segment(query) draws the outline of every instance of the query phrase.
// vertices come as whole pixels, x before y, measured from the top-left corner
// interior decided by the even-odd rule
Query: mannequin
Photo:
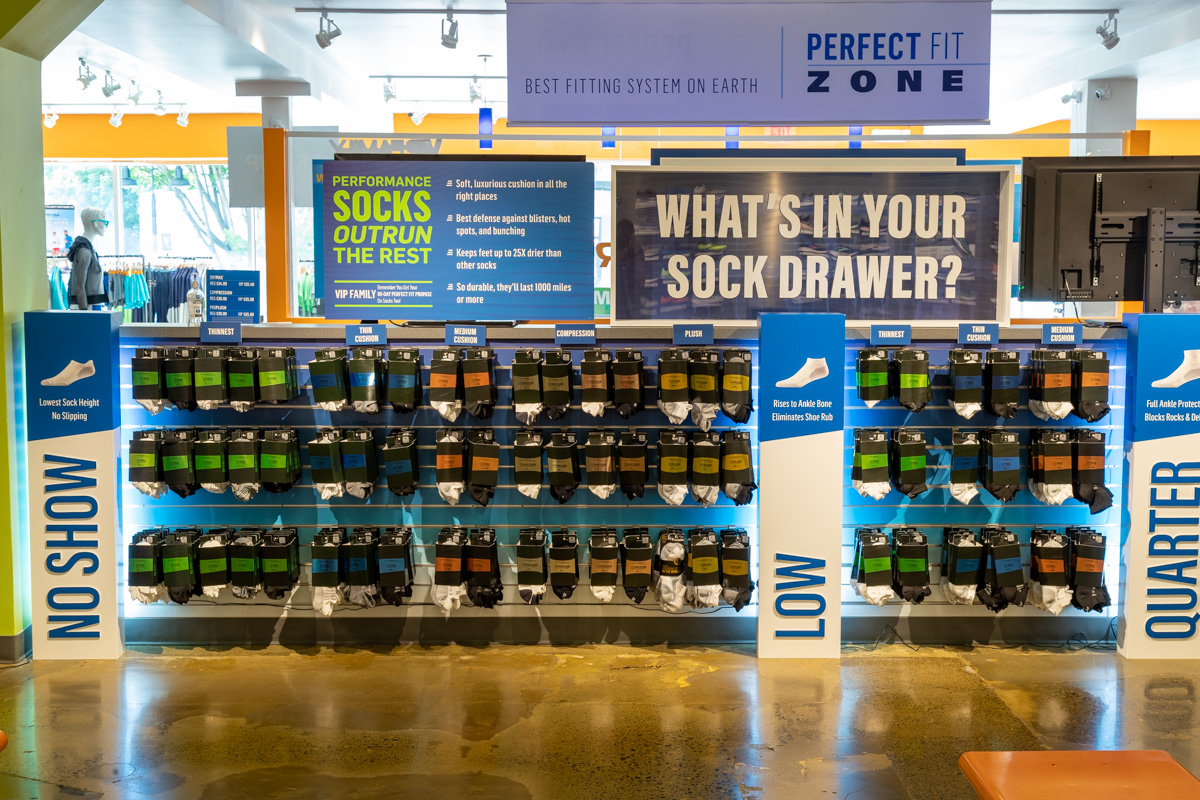
[[[86,309],[103,304],[108,300],[103,288],[103,275],[92,240],[104,235],[109,224],[102,210],[94,207],[87,207],[81,210],[82,233],[75,238],[67,254],[72,264],[72,269],[68,289],[68,298],[72,308]]]

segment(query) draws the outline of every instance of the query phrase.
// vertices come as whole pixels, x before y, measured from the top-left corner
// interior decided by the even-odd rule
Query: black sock
[[[570,486],[557,486],[551,485],[550,490],[552,495],[560,504],[564,504],[570,501],[574,494],[576,487]]]
[[[628,598],[632,600],[636,604],[642,604],[647,592],[647,587],[625,587],[625,592]]]
[[[551,586],[552,590],[557,597],[564,600],[569,599],[573,594],[575,587],[573,586]]]

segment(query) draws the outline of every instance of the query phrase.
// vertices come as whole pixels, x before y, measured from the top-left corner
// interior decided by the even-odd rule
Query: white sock
[[[883,499],[887,496],[891,489],[891,484],[886,482],[879,482],[875,483],[864,483],[863,486],[867,491],[867,495],[873,499],[878,501]]]
[[[979,403],[953,403],[952,401],[951,405],[957,413],[965,419],[970,419],[982,410],[982,405]]]
[[[90,360],[82,364],[72,360],[56,375],[41,381],[42,386],[68,386],[82,379],[93,376],[95,372],[94,362]]]
[[[542,403],[523,403],[514,405],[514,413],[518,420],[524,425],[531,425],[542,412],[544,407]]]
[[[693,484],[691,487],[692,494],[700,505],[706,508],[712,506],[717,501],[719,493],[719,487],[715,486],[700,486]]]
[[[1044,420],[1050,420],[1050,415],[1042,402],[1031,399],[1029,402],[1029,410],[1038,418]]]
[[[348,592],[348,600],[352,603],[364,608],[374,608],[377,604],[376,596],[379,594],[377,587],[373,585],[367,585],[363,586],[358,585],[354,586],[350,586]]]
[[[360,482],[348,482],[344,484],[346,492],[355,497],[360,499],[364,499],[373,491],[374,485],[370,483]]]
[[[660,606],[664,611],[675,612],[682,610],[686,601],[682,576],[660,576],[656,589],[656,593],[658,597]]]
[[[864,400],[864,405],[868,408],[873,408],[881,401],[877,400]]]
[[[1074,409],[1072,403],[1068,401],[1062,402],[1056,402],[1044,403],[1045,408],[1052,418],[1056,420],[1060,420],[1065,419],[1068,414]]]
[[[167,490],[165,482],[134,482],[134,487],[149,497],[156,499],[164,495]]]
[[[666,485],[660,483],[658,486],[658,491],[661,497],[670,505],[678,506],[682,504],[687,494],[687,486],[682,484]]]
[[[895,593],[892,587],[887,585],[880,586],[864,586],[863,597],[867,602],[877,606],[883,606],[891,599],[895,597]]]
[[[347,402],[344,400],[338,400],[334,401],[329,401],[319,402],[318,405],[321,409],[332,412],[344,410],[347,406]]]
[[[148,605],[161,600],[165,601],[166,597],[163,586],[160,584],[152,587],[140,586],[129,586],[129,592],[132,600]]]
[[[519,492],[523,495],[531,499],[536,500],[540,494],[541,484],[523,484],[517,486]]]
[[[862,587],[860,582],[854,578],[850,578],[850,586],[854,594],[861,597],[862,593]]]
[[[253,586],[235,586],[231,587],[231,592],[237,599],[249,600],[253,599],[262,588],[262,584],[257,584]]]
[[[464,489],[464,483],[460,482],[439,482],[437,485],[438,493],[445,502],[451,505],[456,505]]]
[[[608,406],[606,402],[582,402],[581,406],[584,413],[597,418],[604,416]]]
[[[227,483],[201,483],[200,487],[210,493],[217,494],[224,494],[230,485]]]
[[[1061,505],[1064,501],[1073,497],[1073,490],[1072,486],[1064,484],[1051,484],[1042,486],[1043,502],[1049,505]]]
[[[1170,375],[1151,384],[1155,388],[1178,388],[1183,385],[1194,380],[1200,379],[1200,349],[1184,350],[1184,358],[1179,367]]]
[[[341,483],[320,483],[314,485],[323,500],[327,500],[336,497],[343,497],[345,492],[345,485]]]
[[[256,495],[259,489],[259,484],[231,484],[231,490],[237,499],[248,502]]]
[[[701,430],[705,432],[709,431],[711,424],[715,419],[718,411],[718,404],[700,403],[694,403],[691,412],[693,421]]]
[[[136,401],[139,405],[141,405],[152,415],[156,415],[164,409],[166,401],[162,399],[140,399]]]
[[[1030,491],[1036,499],[1045,504],[1049,504],[1044,491],[1044,484],[1031,482],[1029,486]]]
[[[722,593],[721,586],[717,585],[706,585],[702,586],[695,586],[692,595],[692,602],[695,607],[702,608],[714,608],[718,607],[720,602]]]
[[[606,499],[614,493],[616,489],[615,484],[611,484],[607,485],[589,485],[589,489],[598,499]]]
[[[518,585],[519,595],[523,601],[530,605],[538,604],[546,591],[546,584],[539,585]]]
[[[254,403],[250,401],[231,401],[230,406],[236,411],[243,413],[248,412],[254,405]]]
[[[378,413],[378,405],[377,401],[371,400],[366,401],[354,401],[353,406],[354,410],[361,413],[370,414],[374,414]]]
[[[976,484],[956,483],[950,483],[950,491],[955,500],[965,505],[969,504],[978,494],[978,489]]]
[[[202,410],[209,410],[209,411],[217,409],[220,405],[220,401],[214,400],[197,400],[197,407]]]
[[[600,586],[592,585],[591,590],[594,596],[602,602],[607,603],[611,602],[611,600],[615,593],[615,586]]]
[[[218,598],[222,587],[213,585],[214,586],[206,586],[202,587],[202,591],[205,596],[212,599]],[[202,548],[210,548],[222,546],[220,542],[215,540],[209,540],[200,546]]]
[[[977,587],[973,585],[958,585],[946,582],[945,585],[947,600],[952,604],[970,605],[974,603],[976,598],[976,591]]]
[[[454,422],[462,411],[462,400],[456,400],[449,402],[439,401],[429,403],[444,419],[450,422]]]
[[[829,369],[825,358],[808,358],[804,366],[789,378],[775,382],[776,388],[801,388],[814,381],[822,379],[829,375]]]
[[[331,616],[333,609],[341,599],[338,589],[334,587],[313,587],[313,609],[324,616]]]
[[[1046,587],[1054,590],[1052,598],[1047,598],[1046,606],[1046,610],[1053,614],[1057,615],[1072,603],[1073,592],[1068,586],[1057,586],[1055,587]]]
[[[450,586],[440,585],[434,585],[432,593],[433,602],[444,611],[448,613],[459,608],[461,604],[461,598],[464,592],[462,585],[454,585]]]
[[[680,424],[686,419],[691,409],[691,402],[664,402],[660,400],[658,406],[662,412],[666,415],[672,424]]]

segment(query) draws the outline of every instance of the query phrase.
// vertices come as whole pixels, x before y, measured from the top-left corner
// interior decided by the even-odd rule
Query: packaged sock
[[[211,493],[218,494],[224,493],[229,487],[227,467],[227,446],[229,435],[225,429],[198,429],[196,433],[196,439],[193,450],[194,454],[195,477],[201,488]]]
[[[1068,353],[1061,350],[1038,349],[1033,351],[1031,359],[1031,374],[1029,398],[1030,411],[1039,418],[1045,420],[1057,420],[1065,418],[1072,410],[1071,393],[1073,363]]]
[[[419,483],[419,467],[417,433],[414,428],[399,428],[389,432],[383,448],[383,471],[388,489],[398,497],[409,497],[414,494]]]
[[[128,547],[127,568],[127,583],[132,600],[148,605],[168,598],[163,581],[161,551],[161,544],[166,532],[161,529],[151,529],[136,533]]]
[[[435,547],[435,568],[432,595],[433,602],[446,613],[460,608],[462,598],[466,593],[465,581],[467,576],[464,548],[468,540],[467,529],[460,527],[447,527],[440,530]]]
[[[986,353],[984,364],[984,406],[989,412],[1000,418],[1013,419],[1016,414],[1019,402],[1020,368],[1020,357],[1016,351],[1003,351],[993,350]]]
[[[926,479],[927,451],[926,440],[923,431],[901,428],[892,432],[890,466],[893,487],[909,498],[915,498],[929,490]]]
[[[299,395],[295,353],[294,348],[288,347],[264,348],[258,356],[258,372],[259,402],[274,404],[284,403],[294,399]]]
[[[952,604],[971,605],[976,601],[977,588],[984,580],[984,547],[974,532],[960,528],[945,528],[944,533],[942,579],[945,584],[946,599]]]
[[[290,490],[300,477],[300,459],[298,435],[294,429],[283,428],[264,431],[260,448],[260,476],[262,488],[267,491],[278,494]]]
[[[166,389],[166,397],[177,409],[185,411],[193,411],[197,409],[193,371],[197,347],[176,347],[169,350],[164,362],[164,377]]]
[[[454,348],[435,349],[432,359],[429,392],[429,404],[447,421],[454,422],[462,411],[463,405],[463,392],[460,372],[463,358],[462,350]]]
[[[422,393],[422,376],[423,358],[417,348],[393,348],[388,351],[387,368],[387,399],[396,413],[411,414],[420,406]]]
[[[735,423],[742,424],[747,422],[753,409],[751,386],[752,356],[750,350],[740,349],[726,349],[723,353],[723,364],[720,399],[722,411]]]
[[[349,407],[349,383],[346,364],[347,350],[343,348],[316,349],[314,360],[309,362],[310,383],[315,403],[321,408],[328,411],[339,411]]]
[[[551,532],[549,556],[549,568],[550,588],[559,599],[565,600],[571,597],[578,583],[579,570],[578,553],[578,538],[575,531],[562,529]]]
[[[669,505],[680,506],[688,493],[688,461],[689,451],[687,434],[681,431],[664,430],[659,432],[657,448],[658,459],[657,482],[658,493]]]
[[[340,549],[347,537],[346,531],[338,527],[321,528],[314,537],[311,548],[312,554],[311,568],[312,602],[315,611],[324,616],[330,616],[335,608],[344,598],[343,566],[340,557]]]
[[[617,469],[617,460],[616,437],[611,431],[599,430],[589,433],[584,449],[587,483],[589,490],[599,499],[606,499],[616,491]]]
[[[924,533],[912,528],[894,528],[892,535],[893,591],[903,600],[911,604],[919,604],[931,594],[929,568],[928,540]]]
[[[546,591],[548,579],[548,569],[546,553],[546,535],[544,530],[536,528],[524,528],[519,531],[517,550],[517,579],[519,595],[527,605],[536,605],[540,602]]]
[[[185,498],[195,493],[199,487],[199,482],[196,477],[194,455],[196,432],[191,429],[177,429],[166,432],[162,444],[163,479],[169,489],[180,497]]]
[[[511,367],[514,414],[522,425],[532,425],[543,410],[541,375],[544,364],[541,350],[533,349],[516,350]]]
[[[709,528],[692,529],[688,534],[688,554],[686,575],[687,595],[688,602],[695,608],[715,608],[719,606],[722,595],[720,564],[721,547],[715,531]]]
[[[367,526],[353,528],[340,548],[339,555],[348,602],[363,608],[372,608],[379,604],[380,599],[378,549],[380,532],[378,528]]]
[[[554,421],[565,417],[571,405],[573,398],[571,379],[573,369],[570,351],[552,350],[546,351],[541,369],[542,400],[548,419]]]
[[[673,424],[680,424],[686,419],[691,409],[688,375],[688,351],[669,347],[661,352],[658,363],[658,407]]]
[[[889,365],[890,391],[902,407],[914,413],[922,411],[932,398],[929,369],[929,357],[927,351],[904,348],[895,351]]]
[[[1070,430],[1071,443],[1074,460],[1074,476],[1073,497],[1088,505],[1092,514],[1098,514],[1112,506],[1113,495],[1105,485],[1105,461],[1106,437],[1105,432],[1078,428]]]
[[[1049,505],[1059,505],[1073,496],[1073,469],[1072,444],[1067,431],[1054,429],[1035,429],[1031,437],[1031,456],[1034,451],[1034,440],[1036,440],[1037,461],[1030,473],[1036,475],[1039,492],[1038,499]],[[1031,491],[1033,481],[1031,477]]]
[[[156,415],[166,407],[167,401],[164,372],[167,349],[153,347],[151,348],[137,348],[132,361],[132,398],[152,415]]]
[[[892,556],[891,545],[886,535],[876,530],[860,531],[858,538],[859,562],[858,580],[862,598],[871,605],[882,606],[897,595],[892,587]]]
[[[854,530],[853,541],[853,547],[849,577],[849,585],[854,594],[860,597],[863,595],[863,585],[864,571],[862,546],[864,541],[872,536],[883,537],[882,529],[874,527],[861,527]]]
[[[618,414],[624,419],[628,419],[645,408],[645,388],[647,384],[643,356],[640,350],[625,349],[617,351],[615,360],[612,366],[614,393],[614,401]]]
[[[520,429],[514,436],[514,473],[517,489],[523,495],[533,500],[537,499],[544,481],[543,460],[543,439],[540,432],[530,429]]]
[[[617,447],[618,459],[618,476],[621,490],[628,500],[632,500],[643,497],[646,483],[648,479],[648,437],[646,433],[631,429],[621,433]]]
[[[950,378],[949,402],[952,408],[965,419],[970,419],[983,408],[983,356],[979,351],[963,349],[953,349],[949,353]]]
[[[156,429],[134,431],[129,445],[129,479],[136,489],[148,496],[157,499],[167,492],[167,487],[163,477],[162,450],[164,432]]]
[[[1106,541],[1103,535],[1093,530],[1085,528],[1068,529],[1067,534],[1071,541],[1071,551],[1072,565],[1071,573],[1072,605],[1085,612],[1092,611],[1099,612],[1109,606],[1111,601],[1104,579],[1104,568]]]
[[[262,530],[253,528],[240,529],[228,546],[230,571],[229,576],[231,591],[236,598],[244,600],[253,599],[263,587],[262,558],[261,550]]]
[[[652,583],[653,563],[654,552],[647,528],[625,528],[621,545],[621,565],[622,583],[627,597],[636,604],[641,604]]]
[[[372,493],[378,478],[378,462],[373,433],[370,428],[344,429],[341,446],[342,458],[342,470],[347,493],[360,499],[365,499]]]
[[[229,349],[222,347],[202,347],[197,350],[194,360],[194,378],[196,403],[199,408],[205,410],[213,410],[229,400],[228,381],[228,367]]]
[[[462,363],[462,378],[464,389],[465,406],[468,413],[481,420],[491,419],[497,400],[497,391],[494,377],[496,358],[492,348],[469,348]]]
[[[735,611],[739,612],[750,602],[754,587],[750,571],[750,543],[748,533],[743,528],[728,528],[721,531],[720,536],[721,547],[720,554],[720,564],[722,595],[726,603],[734,607]]]
[[[952,433],[952,449],[950,479],[950,491],[953,498],[964,505],[969,504],[978,493],[977,485],[979,478],[980,448],[978,434],[974,431],[966,431],[955,428]]]
[[[229,398],[230,404],[236,411],[243,412],[249,411],[259,400],[258,362],[261,348],[253,347],[238,347],[231,349],[228,364]]]
[[[459,428],[438,429],[436,436],[436,481],[438,492],[442,499],[450,505],[456,505],[465,487],[465,477],[464,458],[466,446],[464,430]]]
[[[314,486],[323,500],[344,496],[345,490],[345,482],[342,465],[342,431],[334,428],[326,428],[318,431],[317,436],[308,444],[309,452],[310,469]]]
[[[181,529],[169,532],[164,537],[160,547],[163,582],[170,600],[178,604],[186,604],[192,596],[201,595],[197,565],[197,554],[199,534],[198,529]]]
[[[299,542],[297,529],[293,527],[279,527],[259,534],[259,550],[261,562],[263,590],[269,598],[275,600],[284,599],[298,584],[300,575]]]
[[[355,348],[351,350],[347,365],[349,392],[352,407],[359,413],[372,414],[378,413],[383,399],[383,389],[386,385],[385,361],[386,355],[385,350],[374,348]]]
[[[890,445],[888,432],[876,429],[854,429],[854,459],[852,469],[852,485],[862,496],[881,501],[890,492],[890,478],[889,463]]]
[[[1020,487],[1020,473],[1019,442],[1017,433],[1001,428],[988,428],[980,432],[980,464],[981,482],[988,493],[1003,503],[1011,502],[1015,497]]]
[[[620,558],[618,531],[614,528],[592,528],[588,544],[589,549],[588,558],[589,583],[593,595],[602,602],[609,603],[613,598],[618,581],[618,566]]]
[[[1033,605],[1042,610],[1057,615],[1071,604],[1072,594],[1067,568],[1069,561],[1069,538],[1057,532],[1035,528],[1031,534],[1030,585],[1030,598]]]
[[[500,577],[496,531],[492,528],[471,529],[465,550],[468,573],[467,590],[469,598],[473,605],[480,608],[490,609],[503,600],[503,589]]]
[[[468,459],[466,488],[471,499],[481,506],[486,507],[494,495],[498,480],[500,453],[500,446],[495,442],[494,433],[490,428],[473,428],[468,433]]]
[[[613,404],[612,355],[608,350],[597,348],[585,352],[581,364],[581,409],[592,417],[602,417]]]
[[[653,571],[655,592],[660,606],[664,611],[677,612],[682,610],[686,601],[684,579],[687,554],[686,549],[686,539],[682,530],[674,527],[661,530],[654,558]]]
[[[752,449],[749,432],[741,430],[729,430],[721,433],[721,476],[720,480],[721,490],[737,505],[744,505],[750,502],[756,486],[752,461]]]
[[[703,431],[707,432],[715,418],[720,405],[720,392],[719,387],[721,375],[720,357],[716,350],[704,348],[690,350],[688,363],[691,410],[693,422]]]
[[[545,447],[547,468],[551,493],[555,500],[561,504],[568,502],[573,496],[581,481],[581,475],[578,456],[578,438],[576,433],[571,431],[554,432]]]
[[[856,363],[857,371],[856,375],[857,395],[869,409],[880,402],[890,397],[888,350],[880,348],[868,348],[859,350]]]
[[[261,441],[261,432],[256,429],[231,430],[227,446],[228,460],[228,474],[230,486],[233,493],[239,500],[248,501],[254,497],[261,487],[259,464]]]
[[[986,567],[984,581],[977,590],[977,595],[985,606],[997,613],[1010,605],[1020,607],[1024,605],[1028,597],[1029,588],[1026,580],[1020,546],[1016,536],[1006,529],[989,525],[980,532],[985,548]]]
[[[414,578],[411,550],[413,532],[411,528],[402,526],[387,528],[381,532],[378,548],[379,581],[381,600],[394,606],[401,606],[404,600],[412,597]]]
[[[1106,353],[1098,350],[1076,349],[1071,354],[1073,364],[1072,383],[1072,405],[1075,414],[1087,422],[1094,423],[1104,418],[1109,412],[1108,396],[1109,388],[1109,361]]]

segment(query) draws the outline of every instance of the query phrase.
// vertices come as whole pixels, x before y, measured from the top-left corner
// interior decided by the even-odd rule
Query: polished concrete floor
[[[395,650],[132,650],[120,661],[36,663],[0,669],[0,725],[12,742],[0,758],[0,798],[173,798],[281,800],[527,798],[862,798],[973,798],[955,763],[961,752],[976,749],[1163,749],[1200,775],[1196,690],[1199,662],[1127,662],[1110,652],[1020,649],[850,649],[837,661],[757,661],[749,649],[590,647],[399,648]]]

